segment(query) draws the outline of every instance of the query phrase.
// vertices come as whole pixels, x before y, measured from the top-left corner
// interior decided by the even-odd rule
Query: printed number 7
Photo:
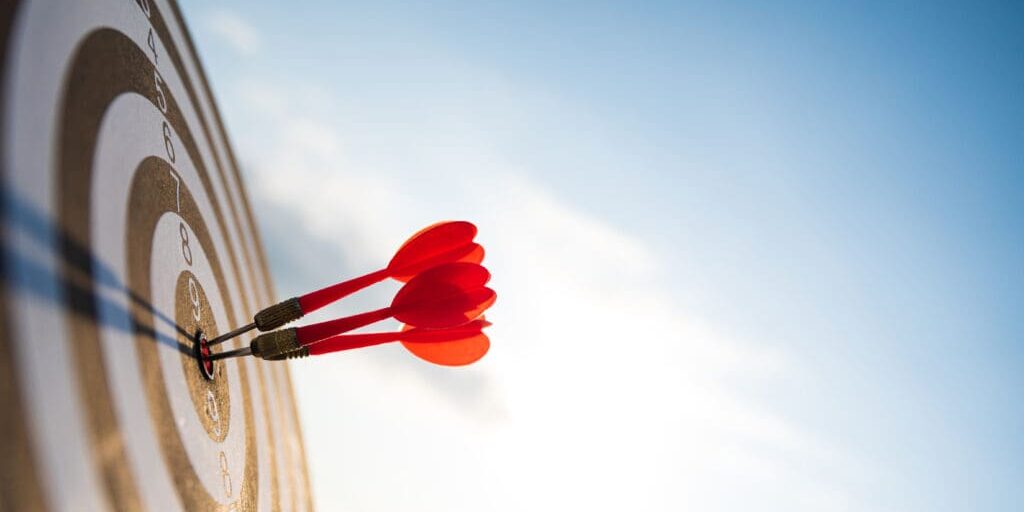
[[[176,211],[180,213],[181,210],[180,205],[180,179],[173,170],[169,170],[169,173],[176,183]]]

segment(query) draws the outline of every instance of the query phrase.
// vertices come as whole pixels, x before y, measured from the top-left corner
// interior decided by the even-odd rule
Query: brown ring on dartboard
[[[94,321],[97,305],[93,287],[95,277],[91,252],[91,166],[100,122],[107,107],[119,94],[136,93],[148,98],[154,98],[153,66],[138,47],[122,33],[102,28],[90,34],[80,45],[66,79],[67,85],[62,103],[58,153],[59,171],[56,176],[58,217],[65,231],[59,235],[62,258],[61,273],[69,309],[77,313],[67,317],[70,345],[77,368],[81,400],[86,404],[86,422],[108,499],[115,509],[141,509],[141,501],[128,465],[124,444],[114,413],[98,334]],[[188,508],[208,508],[217,505],[202,487],[181,449],[166,445],[169,440],[180,442],[176,435],[160,435],[165,458],[171,464],[176,488]],[[215,197],[203,163],[177,105],[169,91],[165,91],[167,102],[167,120],[177,133],[210,197]],[[251,404],[248,386],[243,386],[247,453],[241,495],[251,499],[242,509],[254,504],[256,473]],[[140,357],[145,357],[146,347],[154,349],[152,341],[144,339],[152,332],[151,311],[136,301],[132,311],[140,317],[148,317],[149,323],[136,319],[135,324],[141,348]],[[149,392],[151,416],[169,410],[159,404],[165,396],[156,397],[158,403],[153,406],[153,392]],[[213,266],[220,289],[227,290],[219,263]],[[224,226],[218,203],[210,203],[222,231]],[[136,298],[149,299],[133,283],[127,288]],[[237,277],[238,262],[229,243],[228,250]],[[174,422],[170,416],[153,420],[157,426]],[[193,226],[199,236],[198,224],[205,226],[197,217]],[[206,234],[206,247],[213,247]],[[225,308],[232,315],[233,309],[229,305]],[[212,262],[217,256],[208,252]],[[154,372],[142,372],[148,377]]]

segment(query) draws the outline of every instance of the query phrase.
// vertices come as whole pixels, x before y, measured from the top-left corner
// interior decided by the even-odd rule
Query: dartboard
[[[287,366],[249,358],[219,361],[206,376],[194,356],[196,335],[214,336],[251,320],[252,313],[276,301],[249,204],[234,157],[180,12],[174,2],[155,0],[26,1],[4,0],[0,5],[0,136],[3,288],[0,293],[0,510],[288,510],[309,508],[310,498],[303,448]],[[225,343],[227,350],[248,343],[250,335]]]

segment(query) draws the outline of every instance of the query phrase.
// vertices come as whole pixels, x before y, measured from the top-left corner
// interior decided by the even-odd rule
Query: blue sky
[[[427,368],[393,346],[293,365],[306,432],[318,501],[322,509],[387,510],[521,509],[540,503],[589,506],[638,505],[640,509],[771,510],[1012,510],[1024,497],[1024,409],[1018,396],[1024,374],[1024,271],[1024,161],[1024,8],[1008,3],[799,4],[547,3],[310,3],[200,2],[181,2],[246,173],[281,295],[377,268],[408,233],[439,218],[466,218],[479,223],[499,294],[491,354],[477,367],[457,371]],[[388,300],[385,287],[346,306],[355,309]],[[435,474],[450,475],[472,490],[447,490]],[[423,433],[420,444],[401,438],[411,424]],[[338,431],[350,436],[347,444],[327,440]],[[328,391],[356,386],[363,394]],[[461,456],[440,457],[447,445]]]

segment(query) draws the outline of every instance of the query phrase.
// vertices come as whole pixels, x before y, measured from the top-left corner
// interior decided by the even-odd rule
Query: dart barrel
[[[275,361],[293,359],[297,359],[304,358],[310,356],[310,352],[309,347],[301,347],[300,349],[282,354],[278,354],[274,356],[270,357],[266,357],[263,359]]]
[[[295,327],[261,334],[252,340],[250,347],[254,356],[264,359],[269,359],[298,350],[303,347],[299,344]]]
[[[260,331],[270,331],[302,317],[304,313],[298,298],[295,297],[266,308],[257,313],[254,317],[254,322]]]

